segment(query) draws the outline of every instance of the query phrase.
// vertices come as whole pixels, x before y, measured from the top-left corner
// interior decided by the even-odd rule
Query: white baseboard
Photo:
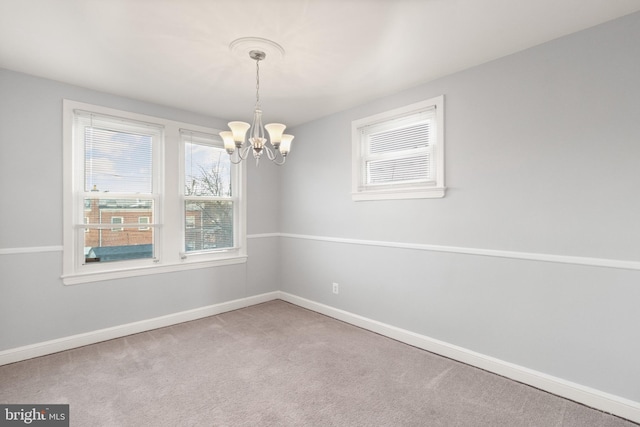
[[[640,403],[571,382],[475,352],[425,336],[322,304],[281,291],[267,293],[136,322],[7,350],[0,352],[0,365],[12,363],[146,331],[173,325],[222,313],[277,299],[283,300],[408,344],[514,380],[608,413],[636,422],[640,422]]]
[[[66,337],[7,350],[0,352],[0,366],[32,358],[46,355],[125,336],[173,325],[214,315],[246,307],[279,298],[280,292],[272,292],[203,307],[145,320],[117,326]]]
[[[605,412],[610,413],[635,422],[640,422],[640,403],[555,377],[485,355],[422,335],[386,324],[306,299],[284,292],[279,292],[279,298],[290,303],[303,307],[405,343],[511,379]]]

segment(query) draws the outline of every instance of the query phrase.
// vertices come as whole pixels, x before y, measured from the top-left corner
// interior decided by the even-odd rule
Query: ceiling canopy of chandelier
[[[283,55],[284,51],[281,46],[269,40],[251,37],[238,39],[231,43],[230,49],[236,52],[250,46],[249,57],[256,61],[256,100],[252,124],[240,121],[234,121],[227,123],[231,131],[220,132],[226,151],[230,155],[232,163],[236,164],[247,158],[250,150],[258,165],[262,154],[266,152],[268,159],[278,165],[284,164],[295,136],[283,133],[287,125],[279,123],[270,123],[263,126],[262,121],[262,112],[260,104],[259,85],[260,87],[259,68],[260,61],[266,58],[267,52]],[[268,139],[264,130],[268,133]]]

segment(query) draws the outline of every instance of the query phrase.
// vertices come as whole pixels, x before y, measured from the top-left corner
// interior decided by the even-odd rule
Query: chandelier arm
[[[239,150],[234,150],[233,152],[229,153],[229,159],[232,164],[237,164],[241,163],[243,159],[239,156]],[[237,161],[234,161],[234,158],[237,158]]]
[[[263,147],[267,154],[267,157],[270,159],[268,160],[274,161],[276,157],[276,155],[271,148],[266,145]]]
[[[265,145],[266,152],[269,159],[270,160],[274,163],[279,166],[283,165],[286,161],[286,157],[281,154],[278,150],[274,150]],[[278,153],[282,159],[281,163],[277,161]]]
[[[229,155],[230,162],[233,164],[239,164],[244,160],[246,159],[248,152],[248,147],[240,147],[242,148],[237,148],[234,152]],[[234,161],[234,154],[236,158],[237,156],[237,161]],[[242,155],[242,151],[246,152],[245,153],[244,156]]]
[[[249,146],[243,147],[237,150],[238,151],[238,155],[241,160],[245,160],[248,156],[249,150],[252,148],[251,145],[247,145]]]
[[[230,156],[229,159],[231,163],[235,165],[239,164],[244,160],[238,156],[238,160],[236,161],[233,160],[233,156]]]
[[[286,161],[286,157],[283,156],[282,158],[282,162],[278,162],[275,158],[272,160],[273,163],[279,166],[284,165]]]

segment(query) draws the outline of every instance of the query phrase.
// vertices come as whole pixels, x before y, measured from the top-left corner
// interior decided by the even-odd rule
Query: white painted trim
[[[445,187],[433,187],[429,188],[421,187],[422,188],[404,189],[387,188],[380,190],[369,190],[352,193],[352,200],[355,201],[391,200],[410,199],[433,198],[441,198],[445,196]]]
[[[583,257],[549,254],[475,248],[446,246],[426,244],[393,242],[319,236],[295,234],[281,233],[280,236],[287,238],[321,241],[326,242],[394,248],[426,251],[430,251],[485,256],[526,260],[600,267],[634,270],[640,270],[640,261],[633,261],[598,258]]]
[[[247,235],[247,239],[270,238],[277,237],[281,237],[281,234],[279,233],[263,233],[261,234],[255,234]]]
[[[225,312],[247,307],[279,298],[279,292],[271,292],[221,303],[131,323],[103,329],[66,337],[2,351],[0,351],[0,365],[12,363],[100,342],[125,336],[215,315]]]
[[[103,271],[87,273],[81,273],[61,276],[64,286],[102,281],[141,276],[166,273],[205,268],[226,266],[231,265],[246,263],[247,259],[247,255],[233,255],[226,258],[222,258],[210,260],[197,261],[190,261],[186,258],[181,263],[160,265],[153,264],[149,266],[124,269],[113,271]]]
[[[64,246],[58,245],[60,246],[49,246],[31,247],[9,248],[0,248],[0,255],[25,254],[31,254],[49,252],[62,252]]]
[[[613,414],[635,422],[640,422],[640,403],[533,370],[422,335],[316,302],[284,292],[280,292],[280,299],[379,334],[416,347],[508,378],[583,404],[587,406]]]

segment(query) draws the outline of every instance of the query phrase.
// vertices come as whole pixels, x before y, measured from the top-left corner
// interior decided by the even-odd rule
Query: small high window
[[[434,198],[445,197],[444,176],[443,95],[435,98],[354,121],[352,125],[353,171],[352,185],[353,189],[352,196],[355,201],[369,200],[424,198]]]

